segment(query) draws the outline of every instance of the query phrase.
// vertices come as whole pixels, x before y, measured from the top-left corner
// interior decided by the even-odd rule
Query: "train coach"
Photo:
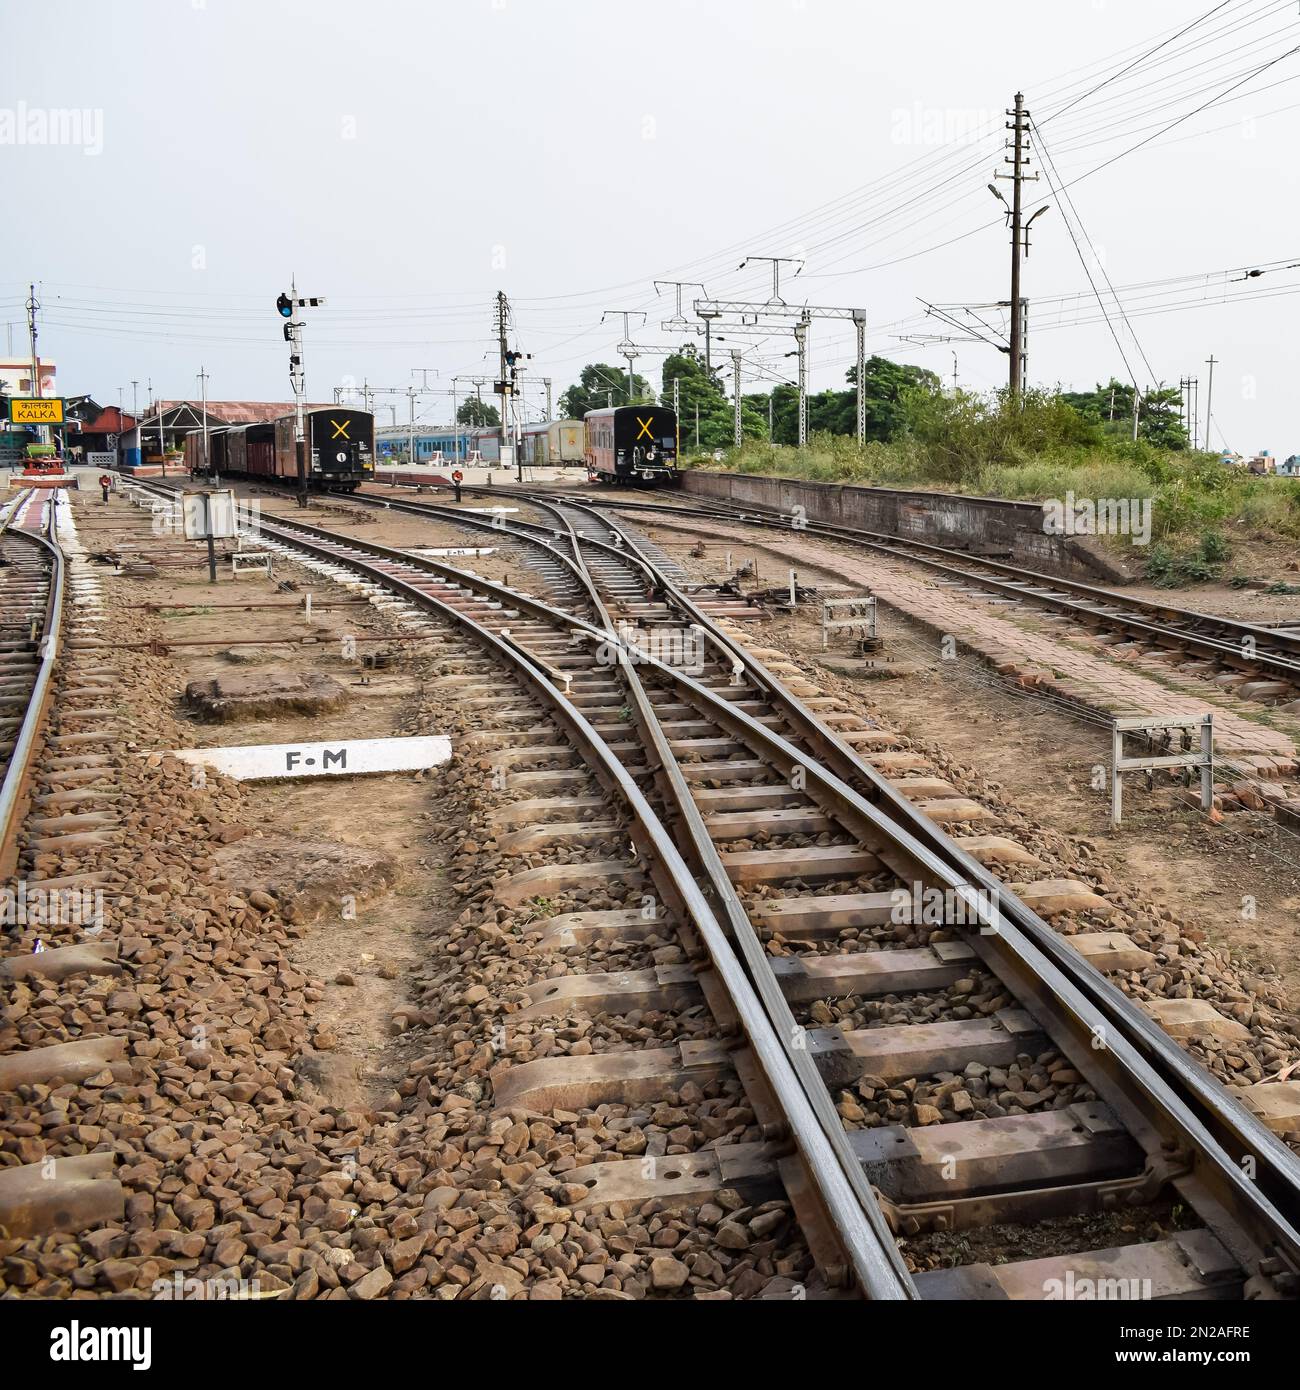
[[[528,466],[557,466],[580,465],[585,462],[584,422],[574,419],[562,419],[546,421],[525,426],[522,431],[523,462]]]
[[[677,481],[677,418],[673,409],[651,405],[627,405],[588,412],[584,417],[586,462],[590,478],[601,482],[647,486],[673,486]]]
[[[296,415],[290,414],[271,421],[209,429],[207,447],[208,470],[204,466],[204,441],[202,431],[190,431],[185,440],[185,459],[193,476],[246,477],[297,484]],[[350,492],[373,478],[375,438],[373,413],[341,407],[308,409],[304,415],[308,486],[314,490]]]

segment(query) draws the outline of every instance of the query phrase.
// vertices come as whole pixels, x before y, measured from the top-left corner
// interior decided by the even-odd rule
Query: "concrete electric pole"
[[[810,320],[803,320],[795,326],[794,331],[798,352],[798,424],[797,441],[799,449],[807,446],[807,369],[808,365],[807,346],[808,330],[810,326]]]
[[[209,378],[202,363],[198,377],[201,390],[201,399],[203,439],[203,462],[204,474],[214,482],[219,480],[211,478],[211,471],[209,445],[209,429],[207,411],[206,383]]]
[[[1016,92],[1013,109],[1005,113],[1013,119],[1007,128],[1013,133],[1010,143],[1011,155],[1003,161],[1012,166],[1011,174],[995,171],[994,179],[1010,179],[1013,185],[1013,195],[1008,214],[1011,230],[1011,250],[1009,390],[1012,397],[1018,397],[1024,385],[1024,321],[1027,310],[1022,301],[1021,288],[1021,256],[1026,247],[1028,225],[1023,222],[1023,184],[1027,181],[1037,181],[1038,175],[1025,173],[1029,155],[1028,141],[1030,114],[1024,105],[1023,93]],[[995,195],[1006,207],[1006,201],[994,183],[989,185]],[[1029,222],[1041,214],[1041,208]]]

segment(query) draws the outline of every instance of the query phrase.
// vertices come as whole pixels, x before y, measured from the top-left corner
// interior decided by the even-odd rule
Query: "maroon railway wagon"
[[[374,415],[370,412],[339,407],[309,409],[305,413],[307,483],[312,490],[349,492],[373,478],[375,442]],[[228,475],[277,481],[292,485],[298,482],[295,415],[289,414],[276,420],[209,431],[209,452],[213,472],[219,477]],[[185,459],[193,475],[203,476],[203,439],[201,431],[194,431],[185,438]]]

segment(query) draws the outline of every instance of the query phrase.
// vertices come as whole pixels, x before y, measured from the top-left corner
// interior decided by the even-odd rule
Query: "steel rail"
[[[653,878],[659,865],[668,880],[657,884],[667,900],[677,902],[704,942],[766,1080],[789,1123],[791,1137],[810,1172],[841,1237],[863,1293],[871,1299],[912,1299],[918,1295],[868,1185],[864,1207],[860,1166],[854,1159],[848,1169],[823,1129],[807,1091],[721,925],[667,831],[632,778],[580,711],[560,692],[523,645],[503,638],[448,604],[381,569],[339,554],[335,547],[360,548],[398,562],[435,569],[516,609],[554,618],[562,626],[576,623],[573,617],[484,580],[372,542],[358,542],[296,521],[273,523],[260,518],[257,529],[337,566],[341,560],[409,601],[453,620],[502,657],[544,694],[553,711],[607,789],[621,797],[630,810],[651,853],[645,856]],[[591,638],[618,643],[618,634],[583,625]]]
[[[1067,941],[1002,884],[988,869],[960,848],[816,717],[752,656],[728,640],[698,607],[640,554],[631,538],[623,533],[623,545],[612,546],[585,535],[581,541],[629,564],[640,564],[650,586],[659,586],[719,648],[747,670],[799,733],[843,780],[863,786],[870,800],[887,807],[891,819],[900,822],[960,878],[949,886],[957,889],[963,880],[980,896],[994,895],[1005,913],[1035,946],[1106,1014],[1108,1033],[1118,1029],[1184,1099],[1190,1112],[1232,1159],[1235,1173],[1249,1162],[1256,1170],[1255,1185],[1277,1209],[1288,1211],[1292,1226],[1300,1225],[1300,1162],[1286,1145],[1207,1071],[1186,1054],[1159,1024],[1068,945]],[[510,493],[553,513],[568,505],[599,516],[599,523],[612,532],[621,530],[587,503],[543,498],[513,489]],[[504,529],[533,532],[549,529],[532,523],[510,522]],[[1294,1264],[1300,1252],[1293,1244],[1288,1257]],[[719,715],[734,714],[724,702]]]
[[[1093,1017],[1094,1028],[1064,1049],[1085,1073],[1096,1073],[1096,1036],[1120,1036],[1128,1044],[1124,1064],[1141,1055],[1153,1066],[1166,1089],[1163,1097],[1150,1090],[1135,1103],[1118,1103],[1136,1136],[1155,1132],[1146,1117],[1147,1106],[1164,1103],[1174,1124],[1159,1135],[1163,1143],[1173,1139],[1182,1151],[1207,1154],[1212,1164],[1196,1177],[1210,1179],[1195,1205],[1202,1211],[1218,1208],[1224,1215],[1213,1223],[1225,1244],[1246,1267],[1266,1265],[1269,1245],[1276,1234],[1290,1269],[1300,1269],[1300,1164],[1290,1150],[1151,1019],[979,863],[954,843],[792,695],[758,660],[725,637],[702,611],[645,557],[626,533],[601,515],[598,523],[623,538],[617,547],[585,535],[580,541],[644,572],[648,586],[662,592],[774,701],[792,727],[847,782],[864,783],[871,798],[888,806],[890,818],[932,856],[918,861],[932,873],[947,866],[939,881],[977,905],[989,897],[1003,905],[1001,935],[1008,921],[1079,995],[1101,1012]],[[1019,979],[1019,996],[1033,995],[1048,1016],[1055,1004],[1043,970],[1023,952],[1002,962],[1001,974]],[[512,492],[540,508],[560,515],[565,506],[592,512],[586,504]],[[1243,1208],[1253,1237],[1246,1247],[1228,1215],[1229,1207]],[[711,695],[707,701],[722,725],[747,718]],[[533,523],[512,522],[495,528],[520,533],[548,530]],[[754,739],[773,737],[762,725],[747,730]],[[1254,1182],[1243,1177],[1245,1159],[1257,1167]],[[672,680],[687,680],[668,666],[663,668]],[[913,871],[897,866],[901,878]]]
[[[1252,671],[1266,669],[1284,679],[1300,682],[1300,634],[1134,598],[1116,591],[911,539],[810,520],[796,528],[773,511],[747,511],[715,506],[691,507],[662,503],[626,502],[612,498],[573,499],[576,505],[705,517],[734,524],[755,525],[779,531],[819,536],[911,561],[954,579],[1094,623],[1118,628],[1161,646],[1181,646],[1226,665]],[[1080,596],[1080,602],[1045,594],[1025,585],[1039,585]],[[964,562],[1016,578],[1002,581],[961,567]],[[1195,630],[1200,624],[1237,638],[1225,641]],[[1128,613],[1091,608],[1088,603],[1126,607]],[[500,495],[527,496],[518,490],[501,488]],[[1246,643],[1253,644],[1255,653],[1249,656]]]
[[[877,835],[894,833],[898,848],[955,892],[969,894],[982,917],[988,899],[999,905],[989,933],[972,938],[976,948],[1006,942],[1005,964],[1043,1004],[1069,997],[1071,1014],[1078,1022],[1090,1017],[1089,1029],[1067,1050],[1086,1073],[1101,1053],[1120,1056],[1129,1071],[1140,1059],[1148,1100],[1165,1105],[1180,1143],[1210,1160],[1206,1176],[1212,1199],[1249,1215],[1257,1250],[1248,1253],[1229,1224],[1218,1232],[1237,1258],[1252,1256],[1256,1267],[1268,1259],[1270,1241],[1283,1251],[1290,1270],[1300,1274],[1300,1160],[1208,1072],[1187,1055],[1167,1033],[977,861],[920,812],[761,665],[758,660],[728,639],[666,575],[658,574],[661,588],[696,623],[704,626],[744,664],[747,674],[766,691],[792,727],[837,770],[835,797],[861,815],[865,812]],[[718,714],[775,750],[786,741],[722,700]],[[781,752],[815,777],[820,771],[788,743]],[[1149,1127],[1141,1109],[1128,1105],[1135,1134]],[[847,784],[855,778],[867,784],[874,799],[859,798]],[[1245,1158],[1254,1160],[1255,1178],[1245,1177]],[[635,542],[623,532],[625,548],[636,551]],[[1096,1036],[1107,1038],[1107,1048],[1095,1047]],[[1080,1013],[1084,1002],[1097,1012]],[[680,684],[690,678],[673,672]]]
[[[53,677],[61,652],[65,559],[56,539],[56,521],[59,499],[57,493],[50,498],[46,524],[48,536],[14,529],[7,534],[42,548],[50,557],[50,576],[35,678],[0,788],[0,872],[9,873],[17,862],[17,835],[31,763],[42,730]],[[23,500],[21,496],[3,523],[7,528]]]
[[[672,813],[685,830],[693,858],[725,914],[732,942],[740,951],[751,984],[758,994],[788,1063],[798,1078],[824,1138],[856,1199],[852,1225],[846,1225],[841,1211],[827,1203],[824,1210],[838,1236],[840,1245],[862,1282],[865,1276],[854,1244],[863,1234],[857,1227],[858,1212],[863,1213],[873,1247],[886,1253],[892,1274],[911,1298],[917,1293],[873,1189],[851,1149],[842,1122],[807,1050],[797,1045],[802,1033],[771,969],[770,960],[732,882],[636,667],[646,654],[626,640],[615,648],[635,710],[635,718],[655,758],[656,780]],[[579,537],[567,515],[557,513],[606,631],[614,632],[613,624],[584,559]],[[820,1194],[823,1190],[816,1174],[810,1174]]]
[[[913,863],[983,907],[971,881],[990,891],[1000,906],[990,934],[975,942],[1002,941],[1015,950],[1002,961],[1049,1014],[1064,999],[1076,1024],[1076,1042],[1062,1051],[1078,1056],[1078,1040],[1105,1037],[1119,1077],[1139,1084],[1136,1102],[1116,1106],[1132,1118],[1135,1137],[1153,1130],[1145,1115],[1150,1108],[1177,1147],[1202,1157],[1195,1181],[1171,1174],[1174,1184],[1195,1189],[1194,1204],[1246,1268],[1267,1266],[1267,1252],[1276,1249],[1293,1268],[1300,1245],[1294,1225],[1271,1199],[1295,1211],[1298,1169],[1294,1155],[1147,1017],[979,864],[952,842],[800,704],[750,654],[741,652],[696,609],[693,615],[722,648],[734,651],[751,677],[794,717],[792,725],[830,756],[826,761],[845,764],[850,778],[865,782],[876,802],[886,801],[888,814],[832,773],[818,768],[797,748],[681,673],[638,652],[635,658],[657,669],[665,680],[694,687],[692,694],[718,717],[723,727],[744,728],[748,738],[766,746],[776,765],[797,766],[820,783],[834,805],[854,811],[877,834],[863,837],[868,845],[882,833]],[[520,596],[469,574],[371,542],[336,536],[334,541],[445,572],[461,584],[517,604]],[[1221,1150],[1226,1137],[1242,1155],[1251,1154],[1260,1165],[1263,1181],[1249,1182],[1236,1162]],[[600,547],[623,560],[653,569],[630,541],[617,548],[583,536],[582,544]],[[532,600],[529,605],[601,641],[610,636]],[[687,610],[695,607],[664,577],[662,587]],[[1245,1244],[1234,1226],[1244,1205],[1249,1219]],[[1207,1112],[1205,1124],[1192,1107],[1193,1099]],[[1081,1070],[1093,1071],[1085,1054]]]
[[[807,710],[751,655],[746,667],[779,694],[783,714],[821,751],[842,778],[864,784],[872,801],[889,806],[890,814],[984,894],[996,894],[1007,917],[1108,1016],[1110,1031],[1119,1030],[1184,1098],[1190,1110],[1232,1160],[1237,1172],[1250,1165],[1255,1170],[1254,1185],[1273,1205],[1288,1212],[1292,1227],[1300,1227],[1300,1159],[1217,1079],[1193,1060],[1159,1024],[1073,949],[1066,940],[902,796],[851,748]],[[709,621],[685,595],[678,595],[699,623]],[[1300,1247],[1292,1243],[1287,1257],[1300,1272]],[[665,590],[672,592],[671,580],[661,576]]]

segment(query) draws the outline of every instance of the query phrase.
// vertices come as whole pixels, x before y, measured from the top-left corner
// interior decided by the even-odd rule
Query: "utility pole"
[[[219,480],[211,478],[209,443],[209,429],[206,405],[207,401],[206,386],[208,375],[202,363],[198,377],[201,389],[201,404],[203,420],[203,460],[204,474],[214,482]]]
[[[1207,451],[1212,449],[1211,433],[1213,369],[1216,364],[1216,360],[1213,355],[1206,361],[1209,368],[1209,375],[1207,387],[1207,402],[1205,434],[1205,447]]]
[[[866,315],[864,310],[854,310],[857,355],[856,370],[857,402],[857,435],[859,446],[864,448],[866,440],[866,408],[865,385],[866,365],[865,342]]]
[[[36,298],[34,284],[29,284],[29,297],[26,304],[31,363],[32,383],[32,395],[38,399],[42,396],[37,345],[36,313],[41,306]]]
[[[1188,442],[1194,451],[1198,447],[1199,438],[1196,399],[1198,379],[1190,376],[1180,380],[1180,387],[1183,393],[1183,426]]]
[[[481,388],[482,378],[473,378],[466,376],[456,376],[452,378],[453,420],[453,429],[455,437],[455,451],[458,458],[468,458],[468,445],[467,440],[462,451],[461,424],[459,417],[459,404],[458,387],[461,382],[465,383],[472,387]],[[478,398],[481,400],[481,390]]]
[[[504,291],[499,291],[497,295],[497,324],[499,348],[499,378],[498,389],[501,395],[501,440],[502,464],[507,467],[511,461],[509,456],[510,438],[508,419],[507,378],[508,368],[507,360],[508,348],[508,302]]]
[[[1023,387],[1023,309],[1021,291],[1021,254],[1027,240],[1028,225],[1023,224],[1022,186],[1025,181],[1037,181],[1038,175],[1025,173],[1028,156],[1029,113],[1024,104],[1023,93],[1017,92],[1014,99],[1014,108],[1005,114],[1013,118],[1007,128],[1012,131],[1011,156],[1003,161],[1012,166],[1012,173],[995,172],[994,179],[1010,179],[1013,184],[1013,196],[1009,211],[1011,230],[1010,340],[1009,389],[1012,397],[1018,397]],[[1005,205],[1005,201],[995,185],[991,185],[995,194]]]
[[[716,312],[700,312],[699,316],[704,319],[706,371],[712,376],[711,351],[711,335],[712,321],[721,316]]]
[[[410,369],[411,375],[422,374],[422,388],[407,388],[410,393],[410,417],[408,439],[408,449],[409,461],[413,466],[415,462],[414,428],[415,408],[415,394],[430,392],[428,381],[428,376],[431,372],[436,377],[440,375],[437,369],[423,367]]]
[[[549,424],[553,417],[553,382],[551,378],[543,378],[546,395],[546,419]]]
[[[743,441],[741,390],[741,350],[732,348],[730,353],[733,364],[734,404],[734,442],[736,447],[740,447]]]
[[[500,379],[497,383],[497,390],[502,400],[502,464],[507,467],[514,461],[517,468],[517,481],[523,483],[522,452],[520,445],[520,425],[516,401],[516,388],[520,359],[532,356],[510,348],[508,341],[510,311],[507,297],[504,292],[497,292],[497,322],[500,357]]]
[[[32,385],[33,397],[39,398],[43,395],[40,376],[37,343],[36,312],[41,307],[36,297],[34,283],[29,285],[29,297],[26,303],[31,361]],[[49,443],[52,437],[50,427],[42,424],[39,428],[38,436],[42,443]]]
[[[695,405],[695,445],[697,452],[700,446],[699,402],[697,398]]]
[[[674,377],[672,382],[673,388],[673,409],[675,418],[676,452],[680,457],[680,383],[679,378]]]
[[[152,382],[150,377],[147,381],[147,394],[150,404],[149,409],[156,408],[159,416],[158,425],[160,458],[165,476],[165,457],[164,436],[161,400],[153,397]],[[141,463],[144,462],[143,447],[143,433],[142,428],[140,434]]]
[[[799,449],[806,447],[807,439],[807,342],[810,320],[806,319],[795,325],[794,331],[798,352],[798,420],[797,441]]]
[[[1028,361],[1029,315],[1029,301],[1027,297],[1022,296],[1020,300],[1020,379],[1022,390],[1027,386],[1028,378],[1027,365]]]
[[[952,350],[953,362],[953,386],[954,394],[958,393],[958,356],[955,350]]]
[[[1138,440],[1139,428],[1139,417],[1140,393],[1135,382],[1134,386],[1132,426],[1132,438],[1135,443]]]

